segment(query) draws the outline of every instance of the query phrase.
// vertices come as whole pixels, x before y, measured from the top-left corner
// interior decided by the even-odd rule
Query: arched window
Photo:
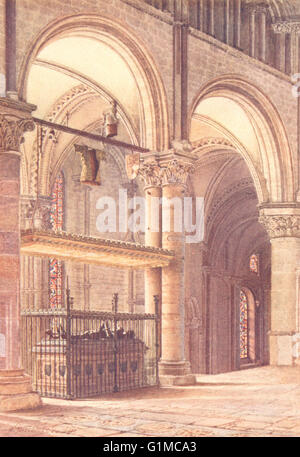
[[[241,289],[240,294],[240,359],[244,359],[248,358],[249,348],[249,328],[248,323],[249,311],[248,300],[246,295]]]
[[[258,255],[254,254],[253,253],[250,257],[249,262],[249,267],[250,271],[254,273],[259,274],[259,259]]]
[[[59,231],[63,229],[64,217],[64,177],[62,172],[60,172],[57,177],[53,186],[51,198],[51,202],[50,219],[53,230]],[[63,266],[61,261],[53,258],[51,258],[49,262],[49,277],[50,285],[49,283],[50,296],[49,298],[51,307],[62,307],[63,301]]]

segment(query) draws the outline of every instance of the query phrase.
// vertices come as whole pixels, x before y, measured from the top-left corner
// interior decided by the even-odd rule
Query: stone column
[[[208,26],[209,34],[213,36],[214,36],[215,30],[215,2],[214,0],[210,0],[208,6],[209,23]]]
[[[229,39],[230,21],[230,0],[225,0],[224,5],[224,42],[227,44],[229,44]]]
[[[19,215],[20,193],[20,158],[19,147],[25,131],[34,129],[34,125],[30,118],[33,106],[7,99],[0,99],[0,214],[0,268],[1,272],[0,279],[0,411],[6,411],[36,407],[41,403],[38,394],[32,392],[31,378],[25,374],[21,364],[20,325],[20,232]]]
[[[286,62],[285,54],[286,50],[285,49],[285,35],[283,34],[276,34],[275,37],[275,46],[276,50],[275,57],[275,64],[276,68],[280,71],[285,72],[285,60]]]
[[[172,261],[169,266],[162,269],[162,356],[159,365],[159,376],[161,385],[186,385],[195,383],[195,376],[190,373],[190,364],[185,359],[185,354],[184,343],[185,339],[184,332],[184,308],[185,304],[184,295],[184,266],[185,244],[185,235],[183,225],[181,229],[183,210],[183,199],[185,191],[185,185],[188,174],[192,169],[191,164],[176,158],[172,159],[163,165],[161,170],[162,182],[163,207],[162,228],[163,233],[162,240],[162,248],[175,252],[175,257]],[[182,208],[182,215],[180,212],[180,203]],[[170,217],[166,218],[168,212]],[[170,199],[176,199],[171,202]]]
[[[152,247],[161,248],[162,244],[161,223],[161,209],[160,205],[161,193],[161,187],[160,168],[157,162],[151,161],[142,165],[139,171],[140,176],[143,178],[145,184],[146,210],[146,219],[145,244]],[[161,268],[154,268],[145,270],[145,313],[155,313],[154,295],[158,295],[160,306],[161,304]]]
[[[131,313],[136,312],[136,296],[135,291],[136,271],[129,269],[127,273],[127,301],[128,307],[127,311]],[[127,193],[127,198],[131,199],[135,198],[138,187],[135,181],[131,180],[132,181],[122,182],[122,188],[126,189]],[[138,233],[135,233],[128,229],[126,233],[124,241],[128,242],[132,242],[134,243],[139,241]],[[127,210],[126,226],[129,219],[132,210]]]
[[[266,33],[266,24],[267,14],[269,6],[265,4],[262,3],[257,9],[257,10],[259,14],[259,58],[262,62],[266,60],[266,44],[267,40]]]
[[[250,5],[248,6],[249,12],[249,54],[251,57],[255,57],[255,10],[254,5]]]
[[[241,0],[235,0],[234,5],[234,45],[236,48],[240,48],[241,42]]]
[[[270,365],[294,365],[296,358],[294,354],[294,349],[295,335],[300,332],[297,326],[297,267],[300,261],[300,211],[294,208],[284,212],[282,208],[261,209],[260,221],[266,229],[271,239],[271,325],[269,335]]]
[[[5,52],[6,62],[6,92],[7,96],[16,99],[18,98],[16,86],[16,0],[5,0],[5,27],[6,37],[10,37],[6,41]]]

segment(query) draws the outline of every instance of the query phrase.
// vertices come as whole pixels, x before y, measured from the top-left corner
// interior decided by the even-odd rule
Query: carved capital
[[[161,175],[162,185],[176,184],[185,185],[189,174],[194,172],[195,168],[192,164],[178,160],[179,159],[173,159],[168,162],[166,166],[161,168]]]
[[[259,218],[259,222],[263,225],[270,237],[270,238],[289,237],[300,237],[300,215],[261,215]]]
[[[151,162],[147,162],[142,164],[139,169],[138,174],[144,181],[146,187],[151,186],[159,187],[162,183],[161,174],[161,168],[157,162],[153,161]]]
[[[34,123],[30,118],[22,119],[12,119],[7,116],[0,114],[0,152],[11,151],[15,151],[19,152],[20,145],[24,140],[23,136],[26,131],[33,131],[35,127]]]
[[[279,21],[277,22],[272,24],[272,26],[274,33],[281,34],[300,33],[300,21]]]

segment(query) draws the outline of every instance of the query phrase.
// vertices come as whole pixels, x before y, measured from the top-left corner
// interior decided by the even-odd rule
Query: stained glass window
[[[248,357],[248,302],[246,294],[241,290],[240,293],[240,359],[244,359]]]
[[[259,260],[257,255],[255,254],[254,254],[250,256],[249,265],[250,271],[255,273],[258,274],[259,272]]]
[[[57,177],[52,190],[51,201],[50,219],[52,227],[52,229],[58,231],[63,229],[64,215],[64,177],[61,171]],[[53,258],[51,258],[49,262],[49,278],[50,282],[49,286],[50,292],[50,307],[62,307],[63,299],[62,288],[63,290],[63,266],[61,261]]]
[[[52,190],[51,201],[50,219],[53,230],[63,230],[64,206],[64,177],[62,173],[59,173],[56,179]]]

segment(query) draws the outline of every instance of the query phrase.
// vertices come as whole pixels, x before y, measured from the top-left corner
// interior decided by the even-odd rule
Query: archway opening
[[[199,323],[197,346],[190,344],[187,354],[192,362],[192,372],[197,373],[218,373],[236,370],[258,364],[267,364],[269,360],[267,335],[269,330],[270,300],[270,241],[266,232],[259,222],[259,206],[264,202],[279,198],[273,192],[273,179],[283,179],[273,157],[273,164],[265,154],[264,144],[271,140],[263,140],[267,125],[261,122],[261,115],[245,105],[239,97],[234,95],[230,98],[228,93],[223,92],[202,98],[194,112],[191,125],[191,140],[194,146],[194,153],[198,155],[195,172],[190,181],[190,190],[193,195],[204,197],[205,219],[204,240],[196,246],[187,246],[187,272],[190,277],[187,283],[187,296],[193,296],[197,300]],[[187,332],[195,342],[195,331],[188,321]],[[199,267],[195,269],[195,255],[199,262]],[[242,304],[246,306],[242,320]],[[253,255],[259,258],[259,263],[255,263]],[[268,171],[264,177],[264,170]]]

